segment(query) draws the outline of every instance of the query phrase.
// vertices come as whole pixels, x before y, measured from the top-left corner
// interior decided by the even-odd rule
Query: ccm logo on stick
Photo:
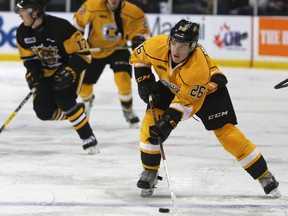
[[[210,120],[215,119],[223,116],[228,115],[228,111],[223,111],[225,112],[221,112],[208,116],[209,121]]]

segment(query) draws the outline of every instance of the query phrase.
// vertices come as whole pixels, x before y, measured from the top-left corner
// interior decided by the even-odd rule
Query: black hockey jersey
[[[49,15],[45,15],[43,18],[43,23],[35,29],[26,26],[22,23],[18,28],[16,38],[20,57],[24,62],[25,67],[30,71],[37,73],[41,72],[44,77],[48,77],[54,74],[55,71],[63,65],[68,65],[76,71],[81,71],[85,69],[91,58],[90,54],[89,47],[81,32],[76,29],[71,23],[64,19]],[[73,58],[73,62],[69,60]]]

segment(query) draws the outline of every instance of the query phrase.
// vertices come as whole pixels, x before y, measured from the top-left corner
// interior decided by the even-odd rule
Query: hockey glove
[[[54,80],[54,85],[53,89],[56,90],[61,90],[65,89],[69,87],[74,83],[75,83],[77,77],[76,73],[73,69],[69,67],[65,67],[65,69],[59,70],[55,73],[53,78]]]
[[[160,138],[162,143],[167,139],[171,132],[177,125],[177,123],[173,120],[171,116],[169,115],[164,114],[155,124],[154,126],[150,126],[149,128],[150,136],[148,139],[148,141],[152,144],[156,145],[160,143],[158,143],[158,138]]]
[[[133,50],[145,41],[145,39],[142,35],[138,35],[133,38],[132,39],[131,44],[132,42],[132,48]]]
[[[158,86],[155,80],[154,74],[152,72],[150,68],[135,68],[135,75],[136,81],[138,85],[138,92],[140,97],[144,102],[148,104],[149,100],[149,95],[153,94],[151,95],[157,96],[158,88]]]
[[[41,75],[37,74],[33,74],[32,72],[27,72],[25,76],[27,82],[30,89],[32,90],[34,87],[35,91],[36,93],[39,90],[40,84]]]

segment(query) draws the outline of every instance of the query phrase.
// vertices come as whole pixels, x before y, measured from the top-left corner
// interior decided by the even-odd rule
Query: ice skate
[[[93,103],[95,98],[94,93],[93,95],[86,99],[84,100],[83,98],[83,102],[85,106],[85,110],[87,118],[89,119],[90,115],[90,112],[93,106]]]
[[[98,143],[94,135],[92,135],[88,138],[83,140],[83,144],[82,145],[84,150],[88,152],[87,153],[91,155],[98,154],[100,153],[100,151],[97,146]]]
[[[123,113],[126,120],[129,124],[130,128],[138,128],[139,119],[135,112],[133,110],[127,111],[126,112],[123,108]]]
[[[137,183],[137,187],[141,189],[142,189],[141,194],[142,197],[148,197],[153,195],[154,189],[158,182],[158,178],[160,180],[162,180],[162,177],[158,176],[159,174],[159,172],[155,170],[149,170],[145,169],[141,174],[141,176],[138,182]]]
[[[281,195],[278,189],[278,187],[279,183],[277,182],[275,178],[272,174],[273,173],[268,172],[265,176],[259,179],[259,182],[264,190],[264,191],[266,194],[270,194],[277,198],[281,197]]]

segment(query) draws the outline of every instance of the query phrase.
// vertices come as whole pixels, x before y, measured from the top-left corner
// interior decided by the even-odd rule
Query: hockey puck
[[[164,213],[169,213],[170,211],[170,209],[168,208],[159,208],[159,212]]]

